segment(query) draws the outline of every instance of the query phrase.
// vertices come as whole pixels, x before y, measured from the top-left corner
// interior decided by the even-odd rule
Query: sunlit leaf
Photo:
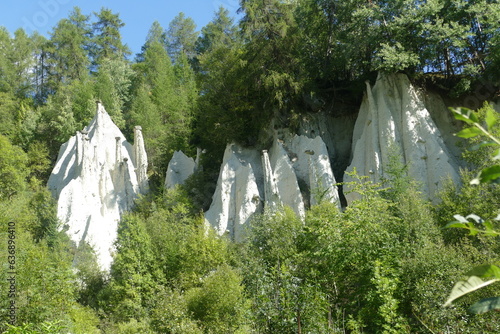
[[[500,160],[500,148],[494,151],[492,159],[493,161]]]
[[[480,179],[476,177],[477,178],[472,179],[470,182],[471,185],[479,185],[481,183]]]
[[[489,130],[493,127],[496,122],[496,118],[494,112],[491,108],[488,108],[487,107],[485,120],[488,131]]]
[[[475,276],[483,278],[491,278],[500,279],[500,267],[499,267],[495,265],[488,264],[487,264],[475,267],[466,274],[469,276]]]
[[[468,229],[468,225],[466,223],[456,222],[451,222],[446,225],[445,224],[445,228],[461,228]]]
[[[478,119],[475,113],[470,109],[462,107],[458,108],[450,108],[450,110],[454,113],[454,117],[458,120],[464,121],[465,122],[469,124],[476,123],[478,122]]]
[[[500,297],[491,297],[489,298],[483,299],[478,302],[474,304],[468,309],[470,313],[477,314],[481,314],[487,312],[491,310],[500,309]]]
[[[480,278],[476,276],[471,276],[465,281],[462,280],[456,283],[451,292],[447,301],[443,306],[449,306],[454,300],[463,296],[473,291],[474,291],[498,281],[498,279],[493,279],[486,281],[484,281]]]
[[[480,173],[479,177],[479,181],[482,183],[494,182],[498,179],[500,179],[500,165],[493,165],[495,166],[488,167],[483,169]]]
[[[445,224],[445,228],[460,228],[469,230],[469,235],[473,235],[472,236],[477,234],[481,231],[480,230],[476,228],[472,222],[464,221],[466,222],[454,221],[456,222],[451,222],[446,225]],[[464,217],[459,216],[462,218]]]
[[[475,137],[482,134],[482,131],[479,129],[475,127],[470,127],[472,128],[467,128],[462,130],[455,135],[462,138],[470,138]]]

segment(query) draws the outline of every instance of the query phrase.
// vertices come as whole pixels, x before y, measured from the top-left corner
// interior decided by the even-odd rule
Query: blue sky
[[[103,7],[109,8],[115,13],[119,13],[122,20],[126,25],[121,31],[123,42],[127,44],[132,51],[134,55],[139,52],[141,47],[144,43],[147,33],[152,23],[156,20],[165,28],[176,15],[181,12],[195,21],[198,31],[212,20],[215,11],[221,6],[226,7],[235,18],[239,4],[239,0],[144,0],[137,1],[115,0],[23,0],[10,1],[2,0],[0,6],[0,26],[4,26],[12,33],[19,28],[23,28],[30,34],[35,30],[48,37],[50,32],[60,19],[68,17],[73,8],[77,6],[81,8],[83,13],[87,15],[99,10]]]

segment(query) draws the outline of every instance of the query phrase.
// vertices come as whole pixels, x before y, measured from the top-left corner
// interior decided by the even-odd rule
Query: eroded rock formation
[[[233,240],[239,241],[244,238],[246,228],[250,219],[254,213],[261,211],[263,206],[263,183],[261,162],[259,152],[255,150],[245,149],[235,144],[229,144],[225,151],[217,185],[210,208],[204,215],[209,224],[215,228],[219,235],[228,233]],[[260,183],[261,189],[258,188]]]
[[[367,88],[354,129],[352,148],[352,161],[346,172],[352,172],[355,168],[359,175],[369,176],[372,181],[379,182],[383,176],[388,177],[386,171],[391,155],[399,157],[402,163],[408,166],[408,172],[410,176],[421,184],[423,191],[430,199],[434,199],[441,187],[445,178],[450,178],[455,182],[459,182],[458,165],[455,158],[446,145],[441,134],[418,91],[413,87],[406,76],[401,73],[391,75],[379,75],[376,84],[372,87],[367,82]],[[348,188],[345,195],[349,203],[355,200],[359,195],[355,193],[350,193]],[[346,175],[343,181],[348,182],[353,179]]]
[[[183,184],[187,178],[193,174],[195,170],[196,166],[195,160],[187,156],[181,151],[175,151],[172,158],[169,163],[167,169],[165,181],[165,188],[168,189],[174,188],[178,184]]]
[[[102,269],[109,270],[112,261],[113,245],[117,235],[117,225],[122,213],[132,208],[134,201],[140,193],[144,193],[148,190],[147,169],[147,159],[140,126],[135,128],[135,142],[133,146],[127,142],[124,136],[108,115],[102,105],[98,102],[96,116],[84,130],[80,131],[61,146],[56,164],[48,181],[48,186],[57,200],[57,207],[58,217],[62,223],[62,227],[77,246],[76,262],[78,258],[78,250],[86,244],[92,246],[96,253],[98,262]]]
[[[304,195],[306,193],[308,202],[315,204],[322,199],[339,204],[339,198],[336,186],[336,182],[331,169],[326,146],[319,136],[313,139],[303,136],[295,136],[289,141],[275,140],[269,152],[265,150],[261,152],[254,149],[245,149],[235,144],[227,145],[215,192],[210,209],[205,214],[206,221],[216,229],[220,235],[227,233],[236,241],[242,240],[252,216],[264,209],[273,211],[284,205],[291,207],[299,217],[304,218],[305,214]],[[298,186],[303,183],[303,190]]]

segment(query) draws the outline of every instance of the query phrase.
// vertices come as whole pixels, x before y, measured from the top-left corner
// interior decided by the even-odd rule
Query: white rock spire
[[[85,129],[77,133],[61,146],[58,158],[47,185],[57,200],[58,217],[64,230],[75,243],[77,250],[74,261],[78,261],[79,251],[85,243],[93,247],[96,253],[98,262],[102,269],[109,270],[112,261],[113,245],[117,235],[117,225],[123,212],[131,209],[135,198],[141,193],[147,192],[147,179],[145,174],[147,167],[147,159],[142,139],[142,134],[136,132],[136,142],[133,148],[127,141],[124,136],[106,112],[102,104],[98,103],[95,117]]]
[[[454,182],[459,183],[458,164],[447,148],[439,130],[430,115],[417,91],[411,84],[405,74],[393,74],[389,75],[379,74],[376,84],[372,87],[367,82],[367,88],[354,129],[352,159],[348,172],[355,169],[359,175],[369,176],[372,181],[377,182],[383,177],[388,177],[386,171],[391,153],[400,158],[402,163],[408,165],[408,174],[421,184],[423,191],[430,199],[434,200],[443,183],[444,178],[451,178]],[[345,185],[346,197],[349,203],[360,196],[355,193],[349,193],[349,186]],[[352,181],[352,177],[345,175],[344,182]]]

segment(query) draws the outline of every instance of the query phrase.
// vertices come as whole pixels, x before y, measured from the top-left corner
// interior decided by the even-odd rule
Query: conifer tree
[[[185,14],[181,12],[170,22],[168,29],[166,33],[167,47],[168,53],[174,63],[178,57],[182,52],[190,59],[194,57],[195,44],[198,34],[196,31],[196,25],[191,17],[185,17]]]

